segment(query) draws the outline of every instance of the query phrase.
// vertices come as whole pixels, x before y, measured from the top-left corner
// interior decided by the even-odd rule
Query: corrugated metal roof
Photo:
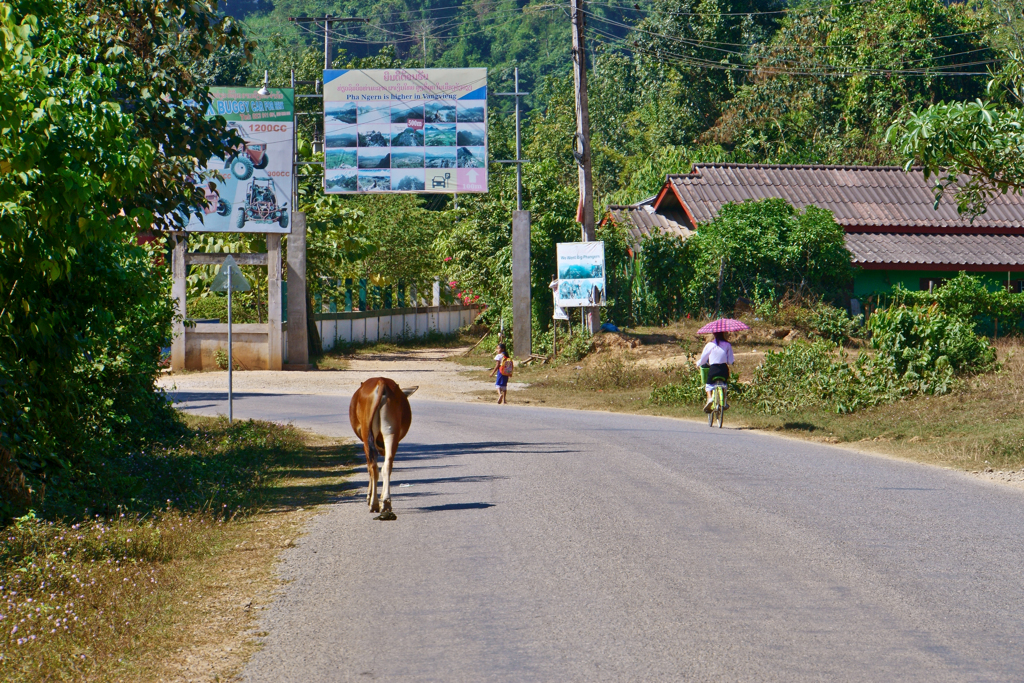
[[[663,213],[655,212],[653,206],[654,197],[638,204],[629,206],[617,205],[609,206],[609,212],[613,221],[617,224],[626,228],[633,244],[638,244],[657,230],[664,234],[674,235],[684,240],[694,233],[686,225],[686,218],[679,212],[669,212]]]
[[[895,233],[846,233],[846,245],[853,255],[853,263],[859,265],[886,264],[906,264],[974,266],[1024,266],[1024,235],[1002,234],[919,234]]]
[[[799,209],[812,204],[832,211],[838,223],[846,228],[961,228],[971,230],[994,228],[1024,228],[1024,196],[1012,194],[999,195],[988,202],[988,211],[972,221],[958,214],[955,201],[948,192],[934,209],[933,182],[926,180],[920,170],[904,171],[899,167],[716,164],[696,164],[691,175],[669,175],[666,179],[698,224],[715,219],[723,204],[772,197],[784,198]],[[667,196],[657,205],[658,213],[664,213],[676,203]]]

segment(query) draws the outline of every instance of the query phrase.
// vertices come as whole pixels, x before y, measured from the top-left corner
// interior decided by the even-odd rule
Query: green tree
[[[168,223],[174,207],[202,196],[189,181],[198,157],[209,156],[231,137],[223,119],[205,119],[208,96],[192,67],[222,46],[245,46],[232,19],[219,17],[213,4],[178,0],[140,4],[126,1],[97,4],[67,0],[20,0],[0,3],[0,223],[0,447],[14,455],[15,463],[37,485],[45,481],[53,499],[72,479],[82,484],[90,471],[83,463],[139,437],[167,416],[166,402],[153,390],[161,347],[169,337],[172,310],[167,295],[166,269],[160,256],[134,245],[136,233],[151,222]]]
[[[737,161],[788,163],[892,163],[895,155],[885,142],[886,128],[900,110],[924,106],[942,100],[972,98],[981,93],[984,81],[975,76],[950,74],[978,72],[977,64],[993,56],[985,40],[983,19],[964,4],[929,0],[881,0],[868,3],[803,3],[788,14],[773,39],[750,52],[755,66],[707,137],[733,150]]]
[[[853,274],[850,251],[846,250],[844,232],[829,211],[811,206],[800,212],[781,198],[724,205],[716,219],[700,226],[696,234],[685,242],[690,275],[685,287],[690,312],[731,310],[740,295],[752,300],[757,292],[769,290],[780,296],[789,291],[801,296],[836,297],[852,282]],[[719,283],[721,283],[721,301],[719,306]]]
[[[987,94],[993,99],[986,101],[979,99],[969,102],[940,102],[917,112],[905,120],[896,122],[888,131],[888,138],[906,159],[907,168],[916,164],[923,167],[926,178],[934,177],[936,205],[947,191],[953,194],[960,212],[972,216],[984,214],[987,201],[1000,194],[1012,192],[1020,195],[1024,188],[1024,52],[1014,51],[1008,54],[1003,68],[990,81]]]

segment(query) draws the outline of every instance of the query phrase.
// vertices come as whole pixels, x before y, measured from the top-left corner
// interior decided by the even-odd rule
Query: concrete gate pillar
[[[172,298],[174,299],[177,318],[173,324],[171,347],[171,368],[175,373],[185,370],[186,342],[185,338],[186,330],[184,323],[187,314],[186,301],[187,286],[186,277],[187,234],[183,232],[177,232],[169,234],[173,245],[171,262],[172,278]]]
[[[288,365],[305,370],[309,364],[306,297],[306,215],[301,212],[293,212],[292,217],[292,230],[288,237],[287,266],[288,298],[287,297]]]
[[[282,288],[281,233],[268,233],[266,237],[267,247],[268,285],[267,303],[268,317],[268,370],[283,370],[282,307]]]

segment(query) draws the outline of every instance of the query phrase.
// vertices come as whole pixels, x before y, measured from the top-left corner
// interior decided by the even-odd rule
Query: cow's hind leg
[[[377,499],[377,483],[378,479],[377,450],[375,445],[369,438],[364,444],[364,450],[366,455],[368,478],[367,504],[371,507],[371,512],[377,512],[373,509]]]
[[[369,481],[367,488],[367,503],[370,507],[370,512],[380,512],[380,504],[377,499],[377,480],[380,476],[380,472],[377,468],[377,445],[374,441],[374,435],[372,431],[366,441],[362,442],[362,449],[367,453],[367,477]]]
[[[380,416],[380,428],[384,447],[383,478],[383,488],[382,497],[383,511],[380,519],[396,519],[391,507],[390,480],[399,439],[398,432],[398,416],[394,414],[393,407],[390,401],[381,405]]]
[[[385,450],[382,476],[383,482],[382,503],[384,512],[392,512],[390,489],[390,479],[396,450],[398,442],[397,435],[392,433],[384,436]]]

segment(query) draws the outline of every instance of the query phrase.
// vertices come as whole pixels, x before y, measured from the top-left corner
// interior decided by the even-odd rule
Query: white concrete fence
[[[381,310],[315,314],[316,325],[320,333],[324,352],[332,350],[340,343],[361,344],[426,336],[430,333],[451,334],[473,322],[483,309],[478,306],[441,306],[433,307],[386,309]],[[185,368],[192,370],[208,370],[217,368],[216,351],[227,351],[227,324],[199,322],[192,327],[185,328],[186,341],[185,348],[186,359]],[[233,324],[233,354],[235,362],[244,370],[260,370],[269,368],[268,324],[237,324]],[[288,340],[287,323],[283,323],[282,342],[284,359],[288,357]]]
[[[373,343],[378,341],[422,337],[430,333],[451,334],[472,323],[482,310],[480,306],[439,306],[437,307],[399,308],[365,311],[315,314],[315,320],[322,342],[322,350],[328,352],[340,343],[351,344]]]

